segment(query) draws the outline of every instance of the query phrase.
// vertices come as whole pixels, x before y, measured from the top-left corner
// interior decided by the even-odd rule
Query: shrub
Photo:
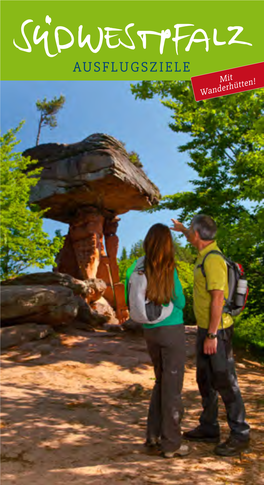
[[[253,346],[255,348],[259,350],[264,351],[264,315],[262,314],[256,316],[250,316],[244,317],[243,315],[235,321],[234,328],[234,343],[239,346],[242,344],[248,348]]]
[[[190,325],[195,324],[195,319],[193,309],[193,264],[183,261],[179,261],[175,264],[177,264],[177,269],[178,273],[182,286],[186,301],[186,304],[184,310],[184,323]]]

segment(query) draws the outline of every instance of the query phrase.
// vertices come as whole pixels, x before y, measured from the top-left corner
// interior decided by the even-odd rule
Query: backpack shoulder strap
[[[134,271],[143,271],[144,273],[145,265],[145,257],[143,256],[139,258],[134,269]]]
[[[222,252],[221,252],[217,250],[212,250],[210,251],[205,255],[203,260],[201,264],[196,267],[201,268],[202,273],[205,278],[206,276],[204,268],[204,264],[206,259],[210,254],[214,254],[219,255],[226,261],[226,259]]]

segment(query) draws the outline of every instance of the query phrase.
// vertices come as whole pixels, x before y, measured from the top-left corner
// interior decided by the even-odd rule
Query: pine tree
[[[143,240],[139,240],[138,242],[131,246],[130,254],[129,259],[135,259],[140,257],[144,255],[145,253],[143,246]]]
[[[38,100],[36,103],[37,110],[40,111],[40,118],[38,127],[38,131],[36,141],[36,145],[38,145],[42,126],[49,126],[51,129],[57,126],[57,121],[56,116],[58,112],[63,106],[65,102],[66,98],[62,95],[58,98],[54,97],[51,101],[47,101],[46,96],[42,101]]]
[[[128,259],[127,252],[126,248],[124,246],[121,253],[120,261],[126,260]]]

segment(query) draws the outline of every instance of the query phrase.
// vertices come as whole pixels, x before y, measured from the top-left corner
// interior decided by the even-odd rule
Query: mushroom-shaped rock
[[[43,167],[38,184],[31,191],[31,202],[36,203],[43,209],[50,208],[45,214],[46,217],[66,223],[73,223],[77,210],[83,207],[91,206],[106,214],[111,215],[123,214],[130,210],[140,210],[151,207],[157,204],[160,198],[160,193],[158,189],[148,178],[142,169],[131,162],[123,144],[111,136],[103,134],[94,134],[80,142],[72,144],[43,144],[27,150],[22,155],[38,161],[37,166]]]

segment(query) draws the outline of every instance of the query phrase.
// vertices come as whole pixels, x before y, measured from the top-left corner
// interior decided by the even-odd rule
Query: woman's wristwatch
[[[212,333],[208,332],[207,334],[207,338],[212,339],[218,338],[217,337],[217,333]]]

